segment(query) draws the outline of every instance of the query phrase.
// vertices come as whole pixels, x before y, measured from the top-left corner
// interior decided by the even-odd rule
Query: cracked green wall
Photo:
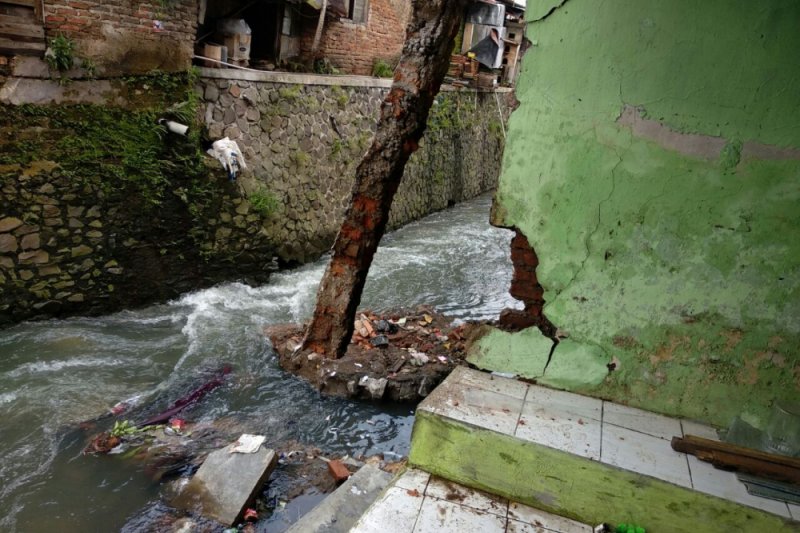
[[[527,36],[537,44],[526,55],[516,95],[522,104],[512,117],[498,196],[498,219],[524,232],[541,260],[536,274],[545,290],[545,314],[571,340],[556,347],[542,382],[654,410],[727,425],[733,415],[745,412],[753,423],[762,422],[773,400],[796,398],[800,387],[800,208],[800,63],[796,60],[800,44],[800,4],[793,1],[746,1],[570,0],[539,21],[556,2],[532,2]],[[522,353],[530,342],[530,332],[499,339],[499,332],[484,338],[473,352],[472,362],[496,370],[524,367],[504,363],[500,352],[516,342],[515,353]],[[618,121],[625,106],[634,107],[659,130],[649,137]],[[683,151],[663,139],[671,136],[686,145]],[[608,374],[605,363],[617,361],[617,370]]]

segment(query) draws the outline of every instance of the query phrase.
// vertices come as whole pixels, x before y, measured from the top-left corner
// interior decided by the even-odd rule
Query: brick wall
[[[392,65],[401,53],[410,12],[410,0],[369,0],[367,22],[363,24],[354,23],[338,17],[326,19],[325,25],[317,56],[326,58],[344,73],[363,75],[371,74],[374,61],[379,58],[389,61]],[[305,25],[303,29],[301,48],[306,53],[310,52],[316,28],[316,21]]]
[[[189,67],[197,26],[198,0],[168,0],[163,4],[157,0],[151,1],[123,0],[44,0],[45,31],[48,38],[63,34],[78,42],[78,53],[93,60],[105,74],[142,72],[153,69],[170,70],[180,70]]]

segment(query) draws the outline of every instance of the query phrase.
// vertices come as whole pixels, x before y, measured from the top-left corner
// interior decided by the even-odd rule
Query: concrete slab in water
[[[268,478],[277,463],[277,456],[274,451],[263,447],[253,454],[230,453],[232,444],[222,449],[212,452],[194,476],[172,503],[177,508],[193,510],[229,526],[236,523],[249,503],[253,500],[258,490]]]
[[[292,526],[286,533],[345,533],[349,531],[359,518],[373,502],[379,494],[392,480],[392,475],[379,469],[373,465],[365,465],[334,492]]]

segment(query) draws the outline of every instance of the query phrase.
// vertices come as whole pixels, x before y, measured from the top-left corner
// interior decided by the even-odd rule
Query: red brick
[[[338,484],[346,480],[351,476],[350,472],[342,462],[337,460],[332,460],[328,462],[328,467],[329,471]]]

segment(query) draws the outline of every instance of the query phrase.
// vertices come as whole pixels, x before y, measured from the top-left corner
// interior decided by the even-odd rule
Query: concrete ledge
[[[516,501],[585,523],[622,523],[634,521],[653,532],[729,533],[733,531],[800,531],[800,524],[792,523],[777,516],[642,475],[626,471],[544,446],[535,444],[426,411],[417,410],[409,462],[413,466],[464,485],[503,496]]]
[[[206,78],[278,83],[331,86],[389,88],[392,83],[391,79],[362,76],[342,76],[279,72],[232,69],[222,69],[199,67],[200,76]]]
[[[387,89],[391,87],[393,79],[365,76],[343,75],[323,75],[303,73],[295,73],[232,69],[221,69],[202,67],[197,67],[201,77],[211,79],[220,79],[274,83],[328,86],[377,88]],[[464,89],[443,85],[441,91],[448,91],[496,92],[502,94],[513,92],[513,88],[501,87],[494,90],[476,89]]]
[[[669,443],[673,435],[700,434],[714,430],[690,421],[674,419],[587,397],[459,367],[417,407],[409,465],[456,482],[585,523],[638,523],[655,532],[691,531],[697,533],[741,531],[800,531],[800,523],[791,521],[791,509],[784,503],[748,495],[732,473],[717,470],[671,449]]]
[[[351,476],[347,481],[288,529],[286,533],[345,533],[349,531],[359,518],[371,505],[392,480],[392,475],[381,470],[376,466],[367,464]]]

